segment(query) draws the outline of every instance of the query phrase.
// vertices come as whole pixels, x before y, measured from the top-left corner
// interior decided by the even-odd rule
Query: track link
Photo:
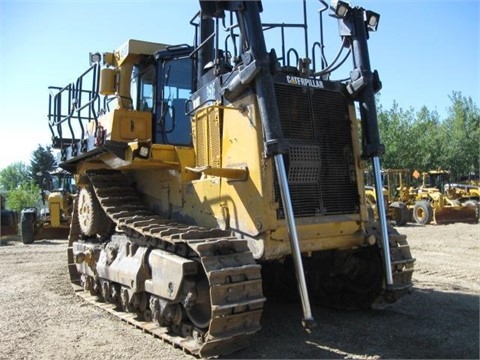
[[[97,296],[93,296],[81,286],[80,275],[77,270],[73,253],[73,243],[79,240],[81,232],[78,220],[77,204],[74,204],[73,218],[70,231],[68,255],[70,276],[75,292],[88,302],[101,308],[129,323],[193,355],[205,357],[232,353],[246,347],[250,336],[261,329],[260,320],[264,301],[261,278],[261,266],[256,264],[246,242],[231,236],[229,232],[218,229],[211,229],[174,223],[151,212],[144,206],[135,189],[132,181],[120,172],[90,172],[89,176],[92,187],[102,208],[118,229],[137,241],[139,245],[163,249],[183,257],[197,258],[203,267],[210,287],[211,318],[206,332],[199,330],[189,331],[187,336],[172,335],[167,328],[158,326],[154,323],[139,320],[135,314],[119,311],[114,304],[101,302]],[[192,328],[192,323],[186,326]]]
[[[413,286],[412,279],[414,268],[415,258],[412,258],[410,248],[406,239],[406,235],[400,234],[392,227],[388,225],[388,236],[389,240],[391,264],[393,280],[393,284],[391,286],[387,287],[381,297],[376,300],[372,307],[377,308],[382,308],[389,304],[394,302],[406,294],[410,292]],[[378,222],[371,222],[367,227],[367,233],[374,235],[377,239],[381,239],[381,229]]]

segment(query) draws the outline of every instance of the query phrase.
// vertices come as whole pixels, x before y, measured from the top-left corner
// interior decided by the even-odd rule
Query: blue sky
[[[129,38],[174,44],[193,42],[193,28],[188,24],[198,8],[198,2],[193,0],[131,1],[44,1],[0,0],[0,169],[16,161],[30,162],[31,153],[37,146],[50,144],[50,134],[47,123],[48,101],[48,85],[64,86],[78,77],[88,66],[89,51],[113,51]],[[369,42],[372,67],[378,70],[383,84],[380,100],[383,107],[390,108],[395,100],[402,108],[412,107],[418,110],[424,105],[438,112],[441,118],[446,117],[452,91],[460,91],[464,96],[471,97],[478,107],[480,95],[480,0],[436,0],[402,1],[357,0],[350,3],[381,13],[379,30],[372,34]],[[301,0],[263,0],[263,22],[301,22]],[[339,41],[336,21],[332,17],[324,16],[326,56],[330,61],[338,49]],[[318,34],[318,16],[315,11],[313,17],[309,20],[310,40]],[[307,0],[307,8],[317,10],[321,7],[319,1]],[[299,45],[303,40],[299,37]]]

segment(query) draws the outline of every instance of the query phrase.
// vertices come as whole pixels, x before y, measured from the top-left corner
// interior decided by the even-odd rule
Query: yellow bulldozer
[[[130,40],[113,52],[92,53],[90,68],[65,87],[50,87],[49,122],[53,147],[60,151],[62,168],[74,174],[78,191],[73,207],[68,246],[68,264],[71,281],[78,295],[191,354],[208,357],[231,353],[248,345],[248,339],[259,331],[264,303],[271,295],[287,297],[295,293],[303,311],[302,323],[309,332],[316,328],[311,304],[350,310],[386,306],[408,293],[412,286],[413,259],[406,239],[387,223],[384,212],[376,222],[368,218],[362,171],[364,162],[371,161],[376,177],[375,187],[382,189],[379,158],[384,150],[378,131],[374,94],[382,86],[377,72],[370,69],[367,41],[369,32],[377,29],[379,14],[339,1],[332,5],[333,15],[340,24],[340,50],[352,55],[353,70],[348,81],[330,81],[332,71],[341,66],[343,56],[327,64],[318,42],[308,43],[306,1],[303,5],[304,21],[301,26],[305,41],[289,44],[283,32],[299,26],[283,22],[262,24],[260,15],[263,9],[261,1],[199,1],[200,8],[191,21],[196,38],[192,45],[176,45]],[[277,50],[267,51],[265,33],[276,38]],[[359,104],[361,128],[354,108]]]
[[[34,206],[22,209],[20,220],[20,230],[23,244],[30,244],[39,239],[66,239],[69,233],[73,202],[77,191],[76,186],[73,179],[73,175],[59,168],[52,171],[36,174],[41,177],[41,193],[42,201],[44,206],[40,208]]]

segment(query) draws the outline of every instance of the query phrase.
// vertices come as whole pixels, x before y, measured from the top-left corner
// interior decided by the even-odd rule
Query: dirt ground
[[[458,224],[449,225],[409,226],[397,229],[406,234],[416,261],[413,293],[387,309],[358,312],[344,312],[318,308],[312,310],[319,327],[311,334],[305,333],[301,326],[301,306],[296,304],[283,304],[267,301],[262,318],[262,329],[252,340],[251,347],[225,358],[258,359],[309,358],[388,359],[398,358],[423,359],[479,359],[480,225]],[[38,241],[31,245],[24,245],[15,238],[2,238],[0,249],[0,359],[181,359],[195,359],[101,310],[85,303],[74,295],[69,283],[66,265],[67,240],[50,240]]]

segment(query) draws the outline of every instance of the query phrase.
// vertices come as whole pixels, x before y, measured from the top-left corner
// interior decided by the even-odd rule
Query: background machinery
[[[423,173],[423,186],[429,188],[435,188],[451,200],[458,200],[461,204],[474,205],[480,201],[480,185],[460,183],[452,183],[450,179],[450,171],[439,169],[437,170],[432,170]]]
[[[409,172],[407,169],[387,169],[382,170],[383,190],[383,196],[386,207],[386,215],[388,219],[395,222],[397,226],[402,226],[411,221],[412,219],[412,212],[414,204],[414,197],[411,189],[408,184]],[[375,187],[371,185],[366,185],[365,187],[367,202],[370,212],[370,218],[378,219],[377,197]],[[366,179],[370,178],[367,174]]]
[[[45,206],[39,209],[35,207],[24,208],[21,212],[20,226],[22,240],[24,244],[31,244],[36,239],[56,239],[67,238],[69,233],[73,201],[76,195],[76,186],[74,183],[72,175],[66,171],[59,168],[53,171],[41,174],[42,178],[41,197]]]
[[[102,307],[194,355],[206,356],[230,353],[245,347],[249,337],[259,330],[263,304],[273,289],[285,297],[297,289],[303,312],[303,323],[308,331],[315,327],[310,302],[342,309],[362,309],[394,302],[412,287],[413,261],[406,238],[387,225],[384,212],[376,223],[368,218],[362,171],[365,160],[373,163],[377,189],[382,187],[378,158],[384,150],[379,140],[374,94],[381,87],[377,71],[371,71],[367,43],[369,31],[376,30],[379,14],[339,1],[331,8],[338,21],[342,41],[336,61],[327,64],[321,42],[308,43],[306,2],[303,7],[304,21],[298,24],[261,24],[261,1],[200,1],[200,10],[191,20],[195,33],[195,44],[178,46],[130,40],[113,52],[91,54],[91,67],[74,82],[64,87],[51,87],[49,122],[54,148],[61,150],[61,167],[74,174],[79,191],[74,203],[69,237],[68,260],[71,281],[78,294],[93,303],[104,302]],[[341,66],[349,54],[354,60],[350,78],[345,81],[330,80],[332,71]],[[305,48],[289,48],[284,32],[292,27],[303,31]],[[275,37],[279,51],[266,51],[266,35]],[[361,128],[356,117],[355,102],[360,106]],[[321,15],[329,6],[324,1]]]
[[[399,227],[409,222],[415,222],[422,225],[431,224],[446,224],[458,222],[474,223],[478,222],[478,205],[474,202],[475,196],[475,188],[471,189],[467,192],[461,188],[450,184],[448,180],[448,172],[441,170],[437,171],[424,172],[421,186],[413,187],[411,172],[407,169],[387,169],[382,171],[384,185],[383,194],[387,208],[387,218],[395,222]],[[371,186],[366,185],[367,202],[371,210],[370,217],[377,218],[376,190]],[[444,188],[443,193],[439,190]]]
[[[422,186],[415,189],[416,205],[413,215],[418,222],[423,220],[427,223],[431,221],[437,224],[445,224],[458,222],[475,223],[479,222],[479,216],[478,205],[475,201],[475,188],[468,189],[468,188],[463,189],[450,183],[450,174],[448,171],[439,169],[422,173]]]
[[[0,236],[15,235],[17,234],[18,230],[17,231],[18,225],[18,212],[11,210],[6,209],[6,200],[4,194],[0,194],[1,216],[1,221]]]

